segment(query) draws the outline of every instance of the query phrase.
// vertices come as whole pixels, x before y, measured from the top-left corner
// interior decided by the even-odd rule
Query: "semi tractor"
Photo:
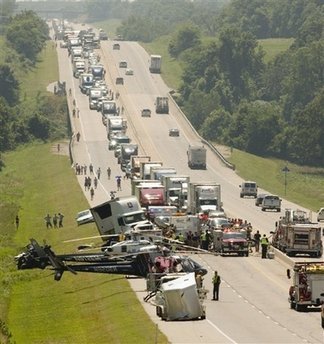
[[[148,162],[141,162],[140,165],[140,179],[146,180],[144,179],[150,179],[150,174],[152,166],[153,167],[159,167],[163,166],[163,162],[157,161],[152,161]]]
[[[138,199],[142,207],[157,206],[164,206],[165,204],[165,190],[163,185],[159,183],[155,183],[149,182],[150,183],[142,182],[144,183],[139,183],[135,188],[135,195]]]
[[[138,153],[138,146],[137,144],[129,143],[121,143],[120,146],[120,154],[118,158],[118,161],[121,166],[121,168],[124,172],[126,167],[126,166],[130,161],[130,157],[133,155],[137,155]]]
[[[187,152],[188,162],[188,164],[189,168],[194,169],[206,169],[206,149],[204,146],[198,145],[190,145]]]
[[[171,167],[166,167],[160,166],[162,167],[151,167],[150,170],[150,179],[154,180],[158,180],[160,181],[163,175],[174,175],[177,173],[175,168]]]
[[[165,174],[161,176],[161,183],[164,185],[165,189],[166,203],[169,205],[173,205],[181,207],[186,206],[187,204],[188,189],[190,178],[189,176],[181,175],[165,175]]]
[[[151,55],[150,58],[150,65],[149,69],[151,73],[161,73],[161,67],[162,59],[160,55]]]
[[[73,74],[75,78],[79,78],[80,75],[85,72],[85,61],[82,59],[78,59],[73,62]]]
[[[109,116],[107,120],[107,138],[110,140],[113,136],[113,135],[117,133],[121,133],[125,134],[127,127],[127,121],[123,118],[119,116]]]
[[[132,231],[135,227],[147,230],[152,230],[153,226],[151,222],[147,220],[144,212],[138,200],[135,196],[128,196],[124,197],[119,197],[101,204],[90,209],[99,232],[102,237],[113,234],[128,233]]]
[[[299,210],[286,209],[284,217],[277,221],[275,231],[271,232],[272,236],[272,245],[288,255],[289,256],[294,256],[298,254],[304,254],[309,255],[312,257],[321,257],[323,252],[322,237],[321,228],[318,223],[312,223],[306,213],[306,212]]]
[[[88,93],[89,101],[89,108],[93,110],[93,109],[97,109],[98,100],[103,96],[103,90],[99,88],[90,88]]]
[[[156,108],[156,113],[159,114],[168,114],[169,112],[169,110],[168,97],[157,97],[156,100],[155,104]]]
[[[131,178],[140,178],[140,164],[146,162],[150,162],[151,160],[150,156],[140,155],[134,155],[130,157],[131,171]]]
[[[189,186],[188,203],[188,207],[187,211],[193,214],[195,214],[207,211],[217,211],[222,210],[221,193],[221,185],[215,182],[204,182],[206,183],[200,182],[202,183],[190,183]]]
[[[94,78],[92,74],[90,73],[82,73],[79,77],[79,87],[82,93],[84,94],[88,94],[89,89],[93,87],[94,83]]]

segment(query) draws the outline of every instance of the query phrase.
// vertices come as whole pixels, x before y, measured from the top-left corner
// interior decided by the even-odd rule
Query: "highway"
[[[206,320],[181,322],[163,322],[156,316],[154,307],[142,301],[144,295],[145,281],[131,278],[130,283],[152,319],[167,336],[172,343],[323,343],[323,331],[320,325],[320,314],[318,309],[305,312],[297,312],[289,308],[288,297],[289,281],[286,276],[287,265],[278,260],[263,259],[257,254],[252,254],[248,257],[223,257],[205,254],[195,254],[194,259],[203,264],[209,271],[204,280],[205,286],[210,289],[212,272],[217,269],[222,278],[220,301],[211,301],[211,292],[206,301]],[[165,167],[175,167],[179,174],[189,175],[192,181],[215,181],[221,184],[223,206],[229,217],[240,218],[252,223],[254,230],[259,229],[261,233],[269,234],[274,227],[274,223],[284,212],[264,212],[254,205],[255,199],[243,199],[239,198],[241,178],[232,170],[223,165],[211,150],[207,147],[207,170],[192,170],[188,168],[186,151],[189,145],[200,140],[174,105],[170,104],[170,114],[155,114],[154,103],[156,96],[166,96],[169,90],[164,83],[160,75],[150,73],[148,67],[149,56],[140,45],[134,42],[120,42],[121,50],[112,50],[113,41],[102,41],[100,50],[101,60],[107,70],[106,82],[115,92],[119,91],[118,105],[124,107],[128,125],[127,134],[140,146],[140,153],[150,155],[152,159],[162,161]],[[60,81],[67,81],[67,88],[72,88],[72,97],[68,96],[69,105],[75,100],[80,112],[79,118],[72,118],[72,131],[81,133],[80,143],[74,139],[72,144],[74,161],[80,164],[94,164],[95,170],[100,166],[102,173],[93,202],[89,194],[84,192],[92,207],[109,199],[109,192],[116,189],[115,176],[123,175],[112,152],[108,150],[108,144],[105,127],[102,122],[100,113],[89,109],[87,97],[80,92],[77,79],[73,78],[71,65],[67,50],[57,47],[60,71]],[[134,75],[125,75],[125,71],[118,67],[119,60],[126,60],[130,68],[134,69]],[[130,181],[122,180],[122,190],[116,194],[121,196],[130,194]],[[151,108],[152,116],[148,118],[142,118],[140,112],[142,108]],[[168,131],[172,128],[180,128],[180,137],[168,137]],[[283,199],[282,208],[302,208]],[[124,77],[124,85],[115,86],[115,79],[118,75]],[[105,172],[109,165],[112,170],[112,177],[109,181]],[[85,176],[77,176],[82,189]]]

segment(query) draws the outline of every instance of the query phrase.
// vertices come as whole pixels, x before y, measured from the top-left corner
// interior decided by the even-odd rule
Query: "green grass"
[[[13,247],[10,248],[11,257],[8,269],[12,280],[8,315],[6,323],[16,343],[133,343],[137,342],[150,343],[154,342],[156,328],[143,309],[124,276],[80,273],[76,276],[65,272],[60,282],[54,282],[52,271],[15,271],[13,259]],[[71,168],[68,157],[51,154],[51,144],[35,144],[4,155],[7,167],[4,174],[0,174],[1,186],[10,180],[19,185],[18,194],[13,197],[10,188],[5,196],[8,201],[14,199],[19,205],[20,226],[13,239],[17,252],[29,242],[29,238],[35,238],[42,244],[43,240],[51,244],[56,253],[70,253],[76,250],[76,243],[63,244],[63,240],[99,234],[93,223],[82,227],[76,227],[75,216],[77,212],[88,207],[82,191]],[[54,214],[61,211],[65,216],[63,229],[46,229],[44,219],[46,213]],[[166,339],[159,331],[157,343],[167,343]],[[8,232],[13,233],[13,225],[11,225]],[[13,224],[14,213],[12,219],[7,222]]]
[[[274,39],[266,39],[258,40],[259,44],[261,45],[264,50],[266,54],[265,55],[264,61],[267,63],[274,59],[275,57],[276,56],[282,52],[286,51],[291,45],[293,43],[294,39],[290,38],[276,38]]]
[[[58,65],[57,56],[53,40],[48,42],[45,48],[39,56],[39,61],[37,64],[37,66],[21,76],[21,83],[20,87],[22,91],[21,97],[25,100],[28,99],[36,99],[39,94],[48,92],[45,90],[49,84],[55,82],[59,80]],[[61,82],[65,80],[60,80]]]
[[[236,171],[240,176],[246,180],[253,180],[257,182],[259,186],[274,194],[277,194],[291,201],[315,211],[324,205],[324,169],[317,168],[303,167],[289,163],[287,165],[290,171],[286,174],[286,196],[285,193],[285,173],[281,170],[286,166],[286,162],[278,159],[267,159],[234,149],[230,161],[236,165]]]
[[[149,54],[156,54],[162,56],[162,76],[167,85],[172,89],[177,90],[181,83],[181,76],[182,72],[181,63],[177,60],[171,57],[168,52],[168,47],[170,36],[163,36],[151,43],[141,43],[142,46],[147,50]]]
[[[121,20],[115,19],[109,19],[109,20],[97,22],[93,23],[94,26],[99,29],[100,28],[102,28],[108,35],[109,39],[113,39],[116,35],[116,31],[119,26],[120,26],[121,22]]]

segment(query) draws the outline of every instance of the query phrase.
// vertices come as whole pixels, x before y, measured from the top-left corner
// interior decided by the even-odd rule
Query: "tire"
[[[243,198],[243,194],[240,194],[240,198]]]
[[[267,209],[263,208],[260,210],[264,211]]]
[[[294,301],[291,300],[290,303],[290,309],[295,309],[296,306]]]
[[[307,308],[307,306],[298,304],[296,302],[295,306],[295,310],[298,312],[302,312],[306,310]]]
[[[277,208],[276,211],[279,212],[282,210],[279,208]]]
[[[324,317],[322,313],[321,318],[321,325],[324,330]]]
[[[246,252],[245,256],[246,254],[246,257],[249,257],[249,252]]]

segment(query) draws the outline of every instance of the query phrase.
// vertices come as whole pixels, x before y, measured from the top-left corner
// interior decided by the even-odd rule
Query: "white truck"
[[[119,197],[101,204],[90,209],[99,232],[104,241],[107,235],[124,233],[125,234],[131,232],[135,227],[144,230],[153,230],[153,224],[147,220],[144,212],[138,200],[135,196],[128,196],[124,197]]]
[[[189,145],[187,153],[188,160],[188,164],[189,168],[194,169],[206,169],[207,165],[206,164],[206,154],[207,152],[205,147],[204,146],[196,145]]]
[[[140,164],[143,162],[150,162],[151,160],[150,156],[140,155],[134,155],[130,157],[131,171],[131,178],[140,178]]]
[[[89,101],[89,108],[92,109],[90,110],[97,109],[98,100],[103,96],[103,90],[99,88],[90,88],[88,93]]]
[[[159,167],[163,166],[163,162],[157,161],[151,161],[149,162],[140,162],[140,179],[151,179],[150,176],[150,171],[151,167]]]
[[[110,140],[114,134],[119,133],[123,133],[125,134],[127,128],[127,124],[126,120],[122,117],[118,116],[109,116],[107,119],[107,138]]]
[[[161,73],[161,69],[162,57],[159,55],[151,55],[150,58],[150,65],[149,69],[151,73]]]
[[[82,59],[78,59],[73,62],[73,74],[75,78],[79,78],[80,75],[85,72],[85,61]]]
[[[297,254],[306,254],[312,257],[321,257],[323,252],[322,237],[321,228],[318,223],[311,223],[305,211],[298,210],[286,209],[285,216],[280,219],[280,221],[276,222],[276,226],[275,231],[271,232],[272,236],[272,245],[288,255],[289,256],[294,256]]]
[[[160,181],[163,175],[174,175],[177,173],[175,168],[171,167],[166,167],[162,166],[160,167],[151,167],[150,170],[150,179],[154,180],[158,180]]]
[[[92,74],[90,73],[82,73],[79,77],[79,87],[82,93],[84,94],[88,94],[89,89],[94,85],[94,78]]]
[[[289,290],[289,296],[288,300],[290,304],[290,308],[299,311],[305,311],[309,307],[319,307],[324,301],[324,262],[295,262],[293,268],[293,276],[290,275],[290,269],[287,270],[287,277],[290,279],[292,276],[292,284]]]
[[[166,203],[169,205],[175,205],[180,207],[180,208],[187,205],[188,188],[189,186],[190,177],[185,175],[165,175],[165,174],[161,176],[161,181],[165,188],[166,198]]]
[[[195,214],[207,211],[215,211],[222,210],[221,191],[221,185],[215,182],[203,182],[199,183],[189,183],[188,205],[187,212],[193,214]]]

